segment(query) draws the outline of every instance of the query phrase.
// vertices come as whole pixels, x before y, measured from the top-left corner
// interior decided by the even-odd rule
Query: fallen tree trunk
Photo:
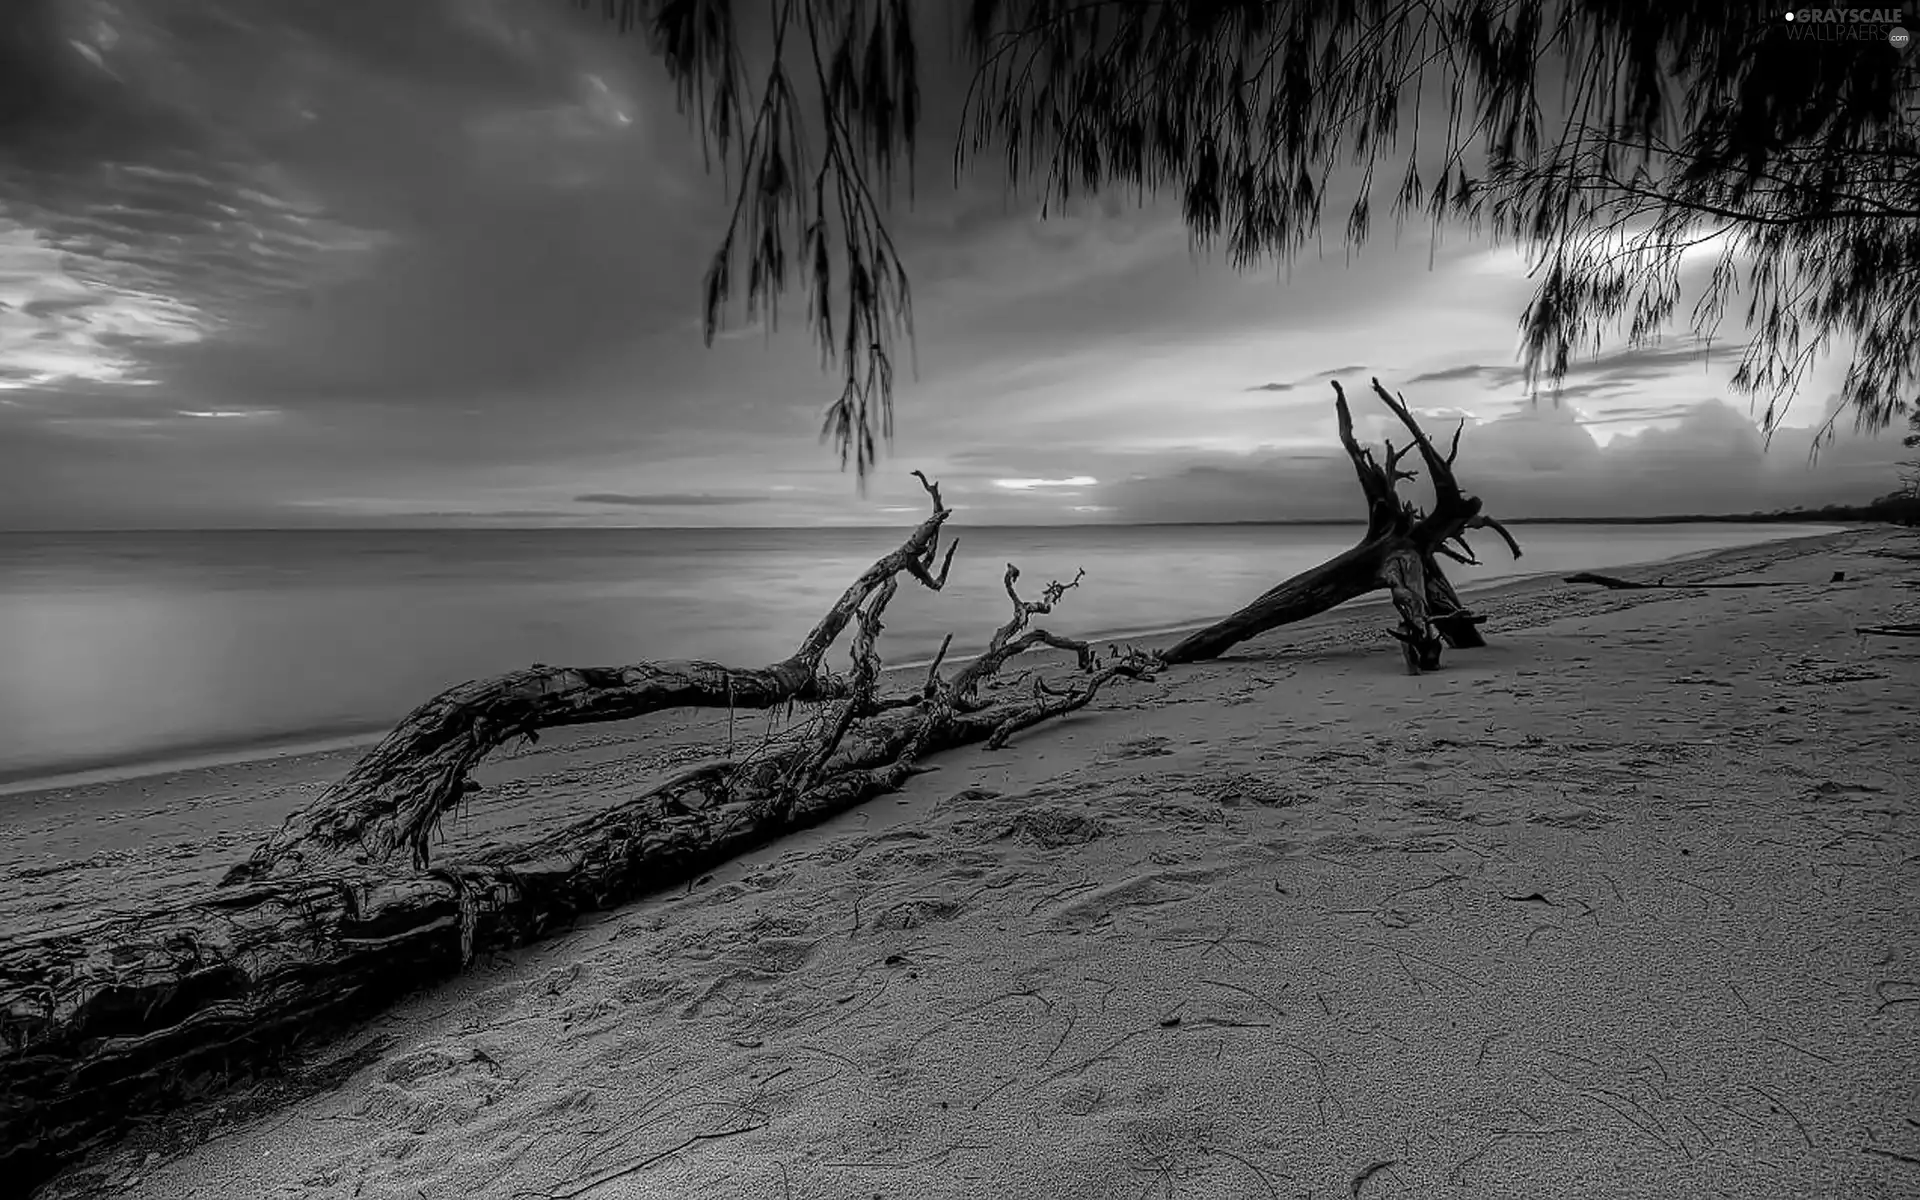
[[[840,771],[795,797],[777,799],[732,785],[724,768],[709,767],[517,850],[421,872],[338,871],[251,882],[160,912],[0,950],[0,997],[6,1002],[6,1045],[0,1068],[0,1166],[10,1178],[39,1182],[89,1144],[118,1132],[127,1123],[256,1074],[289,1050],[340,1031],[411,992],[455,975],[478,954],[520,946],[563,927],[580,914],[604,910],[688,879],[757,845],[826,819],[894,788],[915,769],[915,757],[902,756]],[[921,755],[989,739],[1007,722],[1034,715],[1014,708],[955,715],[945,722],[897,719],[868,739],[875,756],[912,747]],[[1081,693],[1090,699],[1101,678],[1097,674]]]
[[[897,788],[931,754],[974,742],[997,748],[1018,731],[1086,706],[1112,678],[1147,677],[1159,665],[1213,657],[1246,638],[1378,589],[1390,591],[1403,623],[1394,633],[1414,671],[1437,666],[1441,645],[1477,646],[1479,617],[1463,608],[1436,556],[1473,562],[1465,531],[1492,527],[1517,556],[1518,545],[1452,478],[1460,432],[1442,457],[1405,406],[1374,380],[1375,390],[1415,439],[1380,464],[1356,442],[1344,393],[1335,385],[1341,437],[1368,500],[1368,533],[1357,546],[1156,657],[1130,652],[1105,662],[1085,643],[1028,627],[1080,582],[1050,583],[1037,601],[1022,601],[1011,564],[1003,581],[1013,611],[979,657],[946,676],[943,649],[917,693],[882,697],[877,639],[902,574],[935,591],[944,587],[955,546],[939,557],[939,531],[951,512],[923,475],[933,511],[900,547],[864,572],[786,660],[751,670],[698,661],[581,668],[541,666],[452,688],[419,707],[314,803],[293,816],[211,892],[139,918],[108,921],[0,948],[0,1172],[30,1187],[76,1153],[144,1115],[256,1072],[296,1045],[337,1032],[409,991],[455,974],[479,953],[523,944],[588,912],[609,908],[681,881],[748,848]],[[744,755],[686,769],[615,807],[524,844],[456,863],[431,863],[433,832],[478,790],[468,775],[494,748],[540,731],[688,707],[765,708],[804,703],[819,718],[785,730]],[[1010,658],[1042,646],[1072,652],[1080,679],[1065,688],[1038,678],[1022,697],[983,695]],[[1422,514],[1396,496],[1400,458],[1418,449],[1437,495],[1432,514]],[[826,672],[824,655],[850,624],[854,628],[851,672]]]
[[[1151,661],[1131,653],[1104,664],[1088,644],[1027,627],[1075,584],[1050,584],[1039,601],[1021,601],[1012,565],[1004,577],[1013,612],[981,656],[946,678],[937,662],[916,694],[879,695],[881,618],[903,572],[937,589],[947,573],[931,574],[939,526],[948,513],[931,483],[934,513],[901,548],[866,572],[789,661],[755,672],[702,664],[530,671],[453,689],[423,706],[312,807],[294,816],[220,887],[159,912],[92,925],[0,948],[0,1171],[30,1187],[133,1120],[255,1074],[298,1045],[336,1033],[414,990],[457,973],[479,953],[522,945],[590,911],[604,910],[674,884],[752,847],[896,789],[930,754],[972,743],[1003,744],[1013,732],[1086,706],[1110,679],[1147,676]],[[450,864],[429,864],[427,834],[469,790],[466,774],[487,750],[519,732],[671,707],[741,703],[766,708],[785,699],[829,701],[832,718],[787,729],[736,760],[717,760],[681,771],[617,806],[524,844]],[[1043,645],[1073,652],[1080,680],[1012,699],[980,694],[1009,658]],[[842,677],[816,674],[824,649],[852,622],[854,670]]]
[[[314,803],[288,819],[226,882],[293,874],[310,867],[383,862],[402,846],[410,850],[416,867],[427,863],[427,844],[442,818],[465,798],[469,772],[493,750],[517,737],[536,739],[541,729],[628,719],[677,708],[767,709],[794,702],[843,699],[852,693],[853,679],[820,672],[824,655],[870,597],[905,573],[936,592],[944,587],[957,542],[949,544],[937,575],[932,572],[942,527],[950,515],[935,485],[915,472],[932,500],[932,512],[897,549],[870,566],[815,625],[791,657],[763,668],[739,669],[702,661],[656,662],[609,668],[535,667],[454,687],[421,705]]]
[[[1367,503],[1368,527],[1357,545],[1335,558],[1283,582],[1238,611],[1195,632],[1161,653],[1162,661],[1173,664],[1212,659],[1252,637],[1319,614],[1373,591],[1388,590],[1402,620],[1390,633],[1401,642],[1410,672],[1437,668],[1443,644],[1465,649],[1486,644],[1478,628],[1485,618],[1467,609],[1437,563],[1440,555],[1476,564],[1464,533],[1476,528],[1494,529],[1517,559],[1522,551],[1500,522],[1482,513],[1482,501],[1462,491],[1453,472],[1462,426],[1456,429],[1449,452],[1441,456],[1402,398],[1390,393],[1375,378],[1373,390],[1409,432],[1413,441],[1397,450],[1388,441],[1384,464],[1356,441],[1349,405],[1339,382],[1333,382],[1341,443],[1354,467]],[[1398,466],[1405,455],[1416,450],[1425,464],[1435,493],[1431,513],[1399,500],[1396,485],[1417,475]]]

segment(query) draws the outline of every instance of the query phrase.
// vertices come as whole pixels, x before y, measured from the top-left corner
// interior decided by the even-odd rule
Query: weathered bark
[[[947,575],[930,571],[946,509],[929,483],[935,511],[904,544],[861,577],[789,660],[755,672],[704,664],[650,664],[600,669],[539,668],[453,689],[423,706],[312,807],[294,817],[218,888],[139,918],[106,921],[0,948],[0,1172],[31,1187],[76,1152],[143,1116],[256,1072],[296,1045],[335,1033],[407,992],[453,975],[480,953],[523,944],[573,920],[680,882],[747,849],[897,788],[928,755],[973,742],[1001,746],[1012,733],[1087,705],[1110,679],[1147,676],[1153,663],[1134,653],[1104,664],[1087,644],[1027,626],[1077,583],[1050,584],[1039,601],[1021,601],[1012,565],[1004,580],[1014,613],[991,637],[987,653],[945,678],[936,665],[914,695],[879,696],[881,618],[903,572],[936,589]],[[787,730],[738,760],[706,761],[648,787],[622,804],[520,845],[430,867],[425,836],[467,790],[466,774],[491,747],[531,730],[701,704],[767,707],[788,700],[831,700],[829,720]],[[982,691],[1011,657],[1043,645],[1073,652],[1081,679],[1066,689],[1036,683],[1031,696],[982,698]],[[856,624],[850,675],[820,675],[820,657],[847,624]]]
[[[1402,622],[1388,632],[1400,641],[1410,671],[1436,669],[1443,645],[1465,648],[1485,645],[1478,628],[1484,618],[1467,610],[1437,564],[1438,555],[1469,563],[1477,562],[1464,536],[1469,529],[1494,529],[1517,559],[1521,548],[1504,527],[1481,512],[1483,502],[1461,490],[1452,469],[1464,423],[1455,431],[1449,451],[1442,456],[1399,396],[1389,393],[1375,378],[1372,389],[1410,432],[1412,442],[1396,450],[1389,441],[1384,464],[1358,443],[1344,390],[1334,382],[1340,440],[1356,472],[1367,507],[1368,525],[1358,544],[1335,558],[1282,582],[1237,612],[1188,636],[1160,655],[1167,664],[1212,659],[1254,636],[1320,614],[1372,591],[1388,590]],[[1416,475],[1399,467],[1401,459],[1416,451],[1426,467],[1434,493],[1433,509],[1425,513],[1397,497],[1397,484]]]
[[[1197,630],[1162,652],[1161,658],[1172,665],[1215,658],[1235,645],[1267,631],[1331,609],[1384,586],[1378,581],[1382,555],[1374,542],[1364,541],[1336,557],[1286,580],[1236,612],[1203,629]]]
[[[943,588],[957,543],[950,543],[937,575],[932,573],[942,526],[950,515],[935,485],[917,473],[934,509],[901,546],[869,567],[815,625],[792,656],[763,668],[741,669],[703,661],[653,662],[615,667],[535,667],[456,686],[423,703],[313,804],[295,814],[245,862],[230,872],[227,882],[293,874],[306,869],[384,862],[402,846],[411,851],[416,868],[427,865],[429,841],[441,820],[467,795],[469,772],[491,752],[516,737],[536,739],[538,730],[634,718],[675,708],[768,709],[792,702],[844,699],[853,694],[855,680],[820,672],[824,655],[867,599],[905,573],[933,591]]]
[[[877,758],[871,765],[841,772],[783,804],[758,794],[734,799],[724,763],[708,767],[522,848],[423,872],[343,869],[255,880],[168,909],[0,949],[0,1007],[6,1035],[0,1051],[0,1169],[14,1179],[40,1180],[80,1149],[142,1115],[158,1112],[268,1067],[283,1051],[343,1029],[411,991],[457,973],[474,955],[530,942],[584,912],[606,909],[689,877],[766,840],[825,819],[897,784],[906,773]],[[924,752],[987,738],[998,723],[978,716],[956,720],[918,740]],[[866,736],[866,751],[877,756],[915,740],[918,728],[898,720]]]
[[[1423,561],[1429,609],[1436,614],[1432,620],[1442,638],[1455,649],[1483,648],[1487,644],[1478,627],[1487,617],[1468,610],[1435,560],[1430,557]]]

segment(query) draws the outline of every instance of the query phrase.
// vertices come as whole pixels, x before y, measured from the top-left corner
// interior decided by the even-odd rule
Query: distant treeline
[[[1815,524],[1890,523],[1920,527],[1920,492],[1895,492],[1861,505],[1829,505],[1815,509],[1798,507],[1763,512],[1629,516],[1528,517],[1503,518],[1503,524],[1574,525],[1652,525],[1702,523],[1811,523]],[[1208,522],[1141,522],[1145,525],[1348,526],[1358,522],[1333,520],[1267,520]]]
[[[1834,504],[1815,509],[1801,507],[1740,514],[1682,514],[1645,517],[1527,517],[1507,519],[1507,524],[1627,524],[1726,523],[1893,523],[1911,526],[1920,525],[1920,493],[1899,492],[1880,497],[1865,504],[1851,505]]]

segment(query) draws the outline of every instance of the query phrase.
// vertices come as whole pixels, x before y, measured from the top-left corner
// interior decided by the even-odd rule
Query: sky
[[[1462,481],[1504,516],[1733,512],[1862,501],[1893,487],[1899,439],[1847,433],[1809,463],[1810,428],[1829,415],[1845,359],[1823,360],[1769,447],[1747,399],[1727,387],[1739,353],[1733,344],[1612,347],[1571,374],[1559,402],[1530,400],[1519,381],[1516,323],[1531,290],[1518,252],[1419,228],[1244,275],[1193,249],[1174,208],[1109,197],[1042,221],[1034,198],[975,177],[954,185],[948,159],[956,92],[933,80],[913,199],[890,217],[914,289],[917,371],[897,387],[897,436],[864,496],[815,434],[837,381],[821,371],[796,298],[774,331],[733,323],[710,348],[701,339],[701,280],[729,199],[645,43],[552,0],[10,0],[0,41],[0,529],[401,525],[889,525],[925,508],[912,469],[940,479],[947,500],[972,523],[1358,519],[1351,469],[1336,446],[1330,378],[1349,388],[1363,438],[1397,434],[1366,386],[1378,374],[1441,432],[1463,419]]]

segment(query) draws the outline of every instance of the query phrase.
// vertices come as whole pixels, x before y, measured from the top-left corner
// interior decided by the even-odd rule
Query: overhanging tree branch
[[[1886,169],[1920,159],[1920,135],[1897,53],[1793,39],[1776,12],[1693,0],[1655,6],[1563,0],[1362,0],[1340,5],[1184,1],[973,0],[964,10],[962,50],[973,65],[955,171],[987,161],[1038,187],[1044,213],[1073,196],[1122,187],[1135,194],[1177,193],[1197,245],[1224,244],[1233,265],[1290,259],[1318,236],[1337,168],[1353,167],[1363,182],[1344,223],[1350,245],[1369,236],[1374,180],[1400,178],[1392,201],[1395,229],[1421,215],[1437,230],[1455,220],[1525,248],[1543,275],[1522,322],[1528,383],[1555,383],[1616,324],[1637,344],[1658,335],[1673,315],[1680,265],[1700,222],[1722,223],[1747,271],[1715,270],[1695,322],[1715,321],[1736,284],[1754,298],[1754,333],[1735,387],[1770,397],[1764,421],[1776,423],[1805,374],[1806,350],[1840,345],[1853,355],[1841,398],[1862,428],[1883,428],[1920,393],[1920,290],[1908,285],[1920,258],[1920,173]],[[742,6],[648,0],[574,0],[627,28],[646,28],[741,193],[759,188],[745,262],[735,263],[733,233],[716,262],[715,282],[743,267],[750,315],[804,276],[822,358],[845,376],[822,429],[863,481],[891,427],[896,333],[913,345],[905,265],[887,235],[888,180],[918,135],[920,43],[907,0],[773,0]],[[738,23],[806,31],[805,39],[777,38],[751,102]],[[792,81],[805,78],[825,150],[809,186],[794,186],[804,154]],[[1644,219],[1630,261],[1591,238]],[[706,311],[717,323],[731,292],[710,282]],[[1422,121],[1422,104],[1438,95],[1443,119]],[[752,137],[767,103],[781,116]],[[1558,142],[1542,137],[1553,109]]]

